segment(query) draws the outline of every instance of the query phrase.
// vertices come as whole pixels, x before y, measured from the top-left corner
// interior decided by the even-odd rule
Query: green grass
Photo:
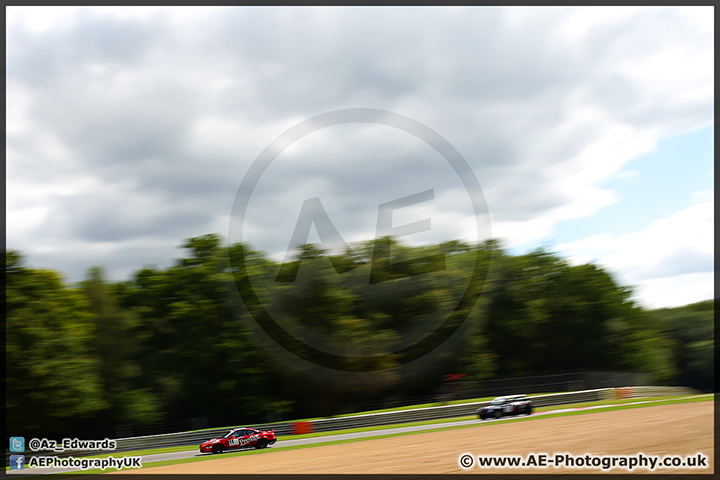
[[[637,403],[637,402],[650,400],[652,401],[669,399],[669,400],[687,397],[689,395],[677,395],[673,396],[664,396],[642,397],[618,399],[611,399],[596,401],[584,402],[569,404],[549,406],[539,407],[534,408],[534,411],[546,411],[561,408],[580,408],[588,406],[621,404],[624,403]],[[708,399],[698,400],[699,401],[703,401]],[[715,394],[707,394],[711,396]]]
[[[341,440],[332,440],[333,435],[347,433],[376,430],[415,425],[428,425],[466,419],[475,418],[474,414],[470,416],[422,422],[416,422],[386,426],[368,427],[335,431],[330,434],[313,434],[292,436],[293,439],[317,436],[327,436],[329,441],[314,444],[283,447],[275,447],[270,450],[254,450],[233,452],[229,455],[251,455],[267,453],[271,451],[281,451],[357,442],[372,439],[378,439],[432,432],[495,425],[521,421],[532,421],[538,419],[586,414],[672,404],[691,403],[714,400],[714,393],[689,398],[685,396],[649,397],[630,399],[611,399],[594,402],[587,402],[542,408],[536,410],[545,411],[560,407],[567,408],[625,403],[625,405],[603,407],[573,412],[565,412],[554,414],[547,414],[540,417],[517,417],[497,420],[469,425],[462,425],[412,432],[395,433],[370,437]],[[208,455],[203,457],[146,463],[142,468],[171,465],[216,459],[217,456]],[[93,473],[103,473],[100,469],[81,472],[73,472],[72,476]],[[121,456],[137,456],[149,451],[140,452],[123,452]],[[156,449],[170,452],[188,450],[187,447],[177,447],[173,449]],[[91,458],[101,458],[110,455],[104,455]],[[105,472],[117,470],[108,468]],[[70,474],[57,474],[66,477]],[[637,403],[648,401],[652,403]]]

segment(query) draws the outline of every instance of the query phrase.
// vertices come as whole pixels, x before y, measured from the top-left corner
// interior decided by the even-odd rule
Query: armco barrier
[[[479,407],[487,405],[488,401],[431,407],[321,419],[304,422],[287,422],[253,425],[254,429],[273,430],[280,437],[290,435],[297,431],[297,423],[305,424],[303,428],[316,432],[327,432],[345,429],[451,418],[472,415]],[[698,393],[691,389],[682,387],[639,386],[635,387],[597,389],[531,396],[534,406],[541,407],[593,401],[616,398],[618,390],[631,393],[633,397],[665,396],[676,395],[690,395]],[[223,435],[228,432],[228,427],[195,431],[116,439],[117,447],[114,453],[157,448],[187,446],[197,447],[206,440]],[[111,452],[99,452],[73,451],[64,453],[47,452],[25,453],[26,456],[38,455],[69,456],[97,455]],[[6,450],[6,465],[8,465],[10,452]]]
[[[698,392],[686,387],[644,386],[634,386],[633,389],[633,398],[657,396],[665,396],[688,395],[697,394]]]

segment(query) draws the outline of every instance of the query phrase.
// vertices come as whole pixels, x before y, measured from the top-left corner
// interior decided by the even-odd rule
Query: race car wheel
[[[495,419],[498,419],[502,416],[502,412],[500,410],[496,410],[495,409],[494,414]]]
[[[218,454],[222,453],[224,449],[223,445],[219,444],[215,444],[212,448],[212,453],[214,454]]]
[[[526,410],[527,415],[531,415],[532,413],[532,406],[528,406]]]
[[[265,448],[269,445],[268,444],[267,440],[261,439],[255,445],[255,449],[260,449]]]

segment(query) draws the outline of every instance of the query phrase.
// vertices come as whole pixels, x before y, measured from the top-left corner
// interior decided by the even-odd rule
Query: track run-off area
[[[124,469],[121,473],[370,473],[607,473],[628,473],[627,469],[602,470],[598,469],[522,468],[462,468],[459,462],[460,455],[514,455],[571,453],[575,455],[689,455],[702,454],[708,457],[708,467],[704,469],[656,468],[655,473],[713,473],[714,401],[699,401],[668,404],[668,400],[639,400],[631,402],[554,409],[536,412],[529,416],[507,417],[497,420],[460,420],[421,425],[389,427],[375,430],[324,435],[307,438],[279,438],[276,444],[266,449],[229,451],[218,455],[200,453],[197,447],[183,451],[142,455],[142,469]],[[61,473],[71,473],[72,469],[34,468],[12,473],[21,476]],[[674,399],[678,401],[713,399],[713,395],[698,395]],[[650,473],[649,469],[635,468],[635,473]],[[108,468],[105,473],[118,472]]]

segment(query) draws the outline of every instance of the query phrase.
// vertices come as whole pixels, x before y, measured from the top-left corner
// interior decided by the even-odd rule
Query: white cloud
[[[540,217],[525,221],[493,221],[492,225],[493,237],[501,239],[504,247],[513,248],[522,245],[532,244],[545,238],[551,233],[554,223],[551,219],[544,217]]]
[[[607,234],[596,235],[574,242],[557,245],[554,249],[577,264],[594,261],[615,273],[620,283],[639,287],[637,293],[640,302],[654,307],[685,304],[687,299],[698,301],[712,297],[714,262],[714,204],[711,191],[701,191],[693,196],[697,203],[670,216],[655,221],[644,230],[614,237]],[[669,293],[674,287],[677,291]]]
[[[9,77],[6,81],[6,136],[11,137],[22,135],[30,130],[30,119],[28,113],[33,97],[31,91],[20,82]]]
[[[675,307],[715,298],[714,285],[714,273],[695,273],[648,280],[636,288],[635,298],[647,308],[668,308]]]
[[[629,182],[633,182],[634,181],[638,178],[639,174],[639,172],[635,170],[628,170],[618,173],[617,177]]]
[[[90,13],[118,20],[137,19],[148,19],[161,12],[168,12],[168,7],[136,6],[132,7],[114,6],[98,7],[88,6],[81,7],[61,6],[7,6],[6,11],[6,21],[8,25],[21,25],[36,35],[53,29],[64,28],[72,28],[82,21],[87,20],[86,15]],[[187,19],[201,12],[199,8],[194,9],[190,8],[175,7],[171,9],[174,15],[185,13]]]
[[[248,146],[252,144],[252,149],[258,151],[264,147],[257,138],[270,138],[273,132],[265,125],[260,127],[240,118],[231,119],[227,118],[203,116],[195,119],[184,142],[188,152],[199,157],[214,157],[237,158],[244,152],[248,150]]]
[[[77,11],[77,7],[59,6],[52,7],[46,6],[34,6],[26,7],[8,6],[6,9],[6,19],[7,25],[22,25],[34,33],[41,33],[59,25],[65,27],[69,27],[75,24]]]

